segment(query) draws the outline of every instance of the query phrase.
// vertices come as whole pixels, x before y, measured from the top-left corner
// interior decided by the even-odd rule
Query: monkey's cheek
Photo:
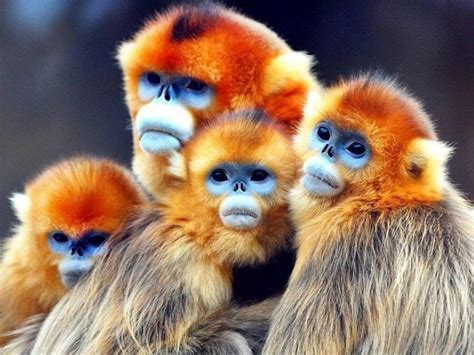
[[[329,176],[315,175],[310,174],[306,172],[301,179],[301,183],[304,188],[311,194],[315,196],[328,197],[335,196],[339,194],[344,190],[344,186],[343,182],[334,178]]]
[[[145,151],[151,154],[162,154],[173,151],[178,151],[181,147],[180,141],[171,135],[159,132],[150,131],[143,134],[140,139],[140,147]]]
[[[245,230],[255,228],[259,224],[260,218],[252,215],[238,214],[229,214],[225,216],[221,214],[220,217],[223,224],[227,227],[240,230]]]

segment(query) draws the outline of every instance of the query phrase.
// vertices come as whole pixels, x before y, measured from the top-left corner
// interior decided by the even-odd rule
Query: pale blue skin
[[[194,134],[194,121],[189,109],[203,110],[209,107],[214,96],[213,90],[204,83],[189,77],[173,76],[162,73],[149,72],[142,75],[140,79],[138,92],[140,99],[149,102],[141,108],[137,115],[136,129],[140,138],[140,146],[150,154],[166,154],[170,152],[179,150]]]
[[[357,170],[361,169],[368,164],[371,156],[369,146],[364,138],[359,133],[338,129],[331,121],[323,121],[316,126],[310,139],[309,146],[312,150],[317,151],[318,155],[309,159],[304,163],[303,170],[304,174],[301,181],[304,188],[313,195],[326,197],[335,196],[342,192],[346,184],[336,168],[336,164],[341,164],[352,170]]]
[[[48,234],[48,244],[51,251],[56,254],[62,255],[63,259],[59,265],[59,270],[62,282],[65,287],[70,288],[74,286],[83,274],[89,271],[93,263],[93,258],[102,253],[104,248],[103,244],[108,236],[106,233],[93,231],[87,233],[78,240],[72,238],[60,231],[54,231]]]
[[[261,196],[265,197],[271,194],[276,187],[276,178],[273,172],[269,169],[261,165],[255,164],[248,164],[226,163],[217,166],[212,169],[208,175],[206,183],[208,191],[213,195],[225,197],[220,206],[219,213],[221,220],[225,226],[235,229],[250,229],[257,226],[261,218],[261,209],[256,196]]]
[[[160,73],[151,73],[146,73],[140,78],[139,87],[139,98],[145,101],[157,98],[161,98],[171,103],[184,105],[198,110],[202,110],[206,108],[210,105],[214,94],[212,89],[204,83],[190,77],[173,76]]]

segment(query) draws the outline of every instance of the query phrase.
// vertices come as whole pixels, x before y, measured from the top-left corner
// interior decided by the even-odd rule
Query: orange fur
[[[283,123],[288,131],[292,133],[301,116],[308,90],[320,90],[320,86],[310,73],[311,57],[303,53],[292,51],[286,43],[267,27],[240,14],[217,5],[178,6],[146,23],[142,30],[137,33],[132,40],[124,43],[120,47],[117,56],[123,71],[127,104],[132,120],[132,126],[139,109],[148,102],[141,101],[138,95],[138,85],[140,77],[144,72],[155,71],[196,78],[208,84],[214,91],[215,95],[210,107],[201,111],[194,110],[195,127],[198,131],[202,124],[224,111],[252,107],[263,110],[271,117]],[[163,194],[162,190],[169,184],[170,179],[162,173],[167,165],[167,157],[146,154],[140,147],[138,138],[134,132],[134,170],[145,186],[158,198]],[[173,27],[181,21],[187,23],[187,28],[194,28],[197,34],[183,40],[173,40]]]
[[[436,134],[431,122],[419,103],[391,81],[375,80],[369,76],[362,76],[351,80],[343,81],[326,91],[320,102],[316,103],[316,107],[308,108],[311,114],[303,120],[295,141],[296,149],[305,160],[316,153],[307,148],[309,140],[317,123],[326,119],[334,120],[339,128],[359,132],[370,142],[371,158],[369,164],[360,171],[355,171],[339,166],[341,172],[348,184],[345,191],[335,198],[339,201],[349,196],[364,201],[360,204],[377,202],[377,206],[397,206],[412,202],[439,200],[441,191],[438,183],[434,183],[435,176],[428,175],[424,166],[417,166],[423,160],[444,160],[446,154],[434,155],[427,148],[425,151],[415,150],[416,146],[424,146],[415,142],[436,140]],[[413,168],[420,169],[420,174],[424,169],[426,174],[413,175]],[[438,150],[450,150],[446,146]],[[442,146],[439,142],[432,145]]]
[[[241,113],[230,119],[218,121],[208,129],[204,128],[183,150],[186,173],[186,184],[170,194],[165,200],[166,205],[173,206],[173,220],[199,221],[199,223],[192,222],[187,228],[198,238],[198,242],[205,246],[220,260],[236,260],[238,264],[245,264],[265,261],[284,244],[284,240],[289,233],[287,214],[286,194],[296,175],[296,160],[292,149],[284,133],[280,132],[275,125],[256,122],[251,119],[245,119],[247,114]],[[210,196],[206,189],[205,181],[211,168],[221,162],[246,163],[258,163],[271,169],[278,180],[278,188],[269,196],[257,198],[264,211],[262,221],[257,227],[249,230],[233,230],[223,226],[217,212],[224,197]],[[245,235],[241,250],[239,249],[241,237]]]
[[[419,103],[392,81],[365,75],[340,83],[328,89],[320,101],[311,98],[295,141],[296,152],[306,161],[322,153],[309,144],[319,122],[326,120],[338,128],[360,134],[368,146],[370,157],[368,163],[359,169],[347,169],[336,155],[331,167],[338,170],[345,187],[339,194],[330,196],[312,194],[299,182],[290,193],[290,207],[296,228],[297,260],[287,288],[275,312],[263,354],[341,354],[472,353],[474,321],[473,303],[474,265],[474,225],[470,206],[451,185],[444,172],[450,148],[438,141],[431,122]]]
[[[25,195],[14,195],[14,204],[21,223],[16,229],[16,233],[6,243],[5,250],[0,268],[0,283],[2,287],[0,298],[0,333],[14,329],[30,316],[49,311],[67,291],[61,282],[57,267],[62,257],[51,252],[48,246],[47,235],[50,231],[61,230],[74,238],[89,230],[98,230],[111,233],[117,230],[132,207],[144,201],[145,197],[127,170],[109,160],[85,157],[79,157],[64,161],[47,169],[26,185]],[[8,337],[0,337],[0,341],[4,342]]]
[[[195,327],[203,318],[229,305],[232,292],[232,269],[237,266],[263,263],[285,246],[291,229],[286,196],[294,181],[297,161],[288,137],[276,127],[276,123],[242,112],[223,117],[199,132],[183,149],[181,178],[172,186],[161,202],[144,206],[140,214],[128,223],[111,248],[98,262],[90,275],[80,286],[73,289],[54,310],[46,321],[35,345],[35,351],[42,353],[103,353],[177,352],[189,350],[195,340]],[[224,197],[211,194],[206,187],[208,174],[219,164],[238,162],[262,165],[272,170],[276,177],[276,188],[267,196],[258,199],[263,214],[258,225],[249,229],[238,229],[225,226],[219,216],[219,208]]]

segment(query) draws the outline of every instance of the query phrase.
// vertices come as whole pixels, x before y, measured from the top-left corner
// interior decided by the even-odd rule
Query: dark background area
[[[13,191],[21,191],[24,182],[50,163],[77,153],[90,153],[110,157],[128,165],[131,157],[131,133],[127,130],[128,115],[123,99],[120,71],[114,60],[115,46],[139,29],[144,20],[174,2],[143,0],[2,0],[0,7],[0,236],[5,236],[14,219],[7,199]],[[474,6],[473,0],[455,1],[413,1],[404,3],[387,1],[347,2],[339,1],[330,3],[313,1],[295,2],[253,1],[224,1],[274,29],[297,50],[304,50],[315,55],[319,62],[315,69],[320,79],[328,85],[339,77],[371,69],[380,69],[388,74],[395,75],[422,101],[436,122],[441,139],[455,145],[456,152],[450,163],[450,177],[472,201],[474,193],[474,141],[471,137],[474,126]]]

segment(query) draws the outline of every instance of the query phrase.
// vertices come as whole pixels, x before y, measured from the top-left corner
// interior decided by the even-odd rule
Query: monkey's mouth
[[[75,272],[71,271],[73,272],[67,272],[61,273],[61,280],[63,284],[66,288],[72,288],[80,279],[85,273],[84,271],[79,271]]]
[[[223,224],[227,227],[234,229],[243,230],[255,228],[258,224],[260,220],[260,216],[258,211],[250,209],[239,207],[232,207],[234,208],[225,209],[220,211],[220,217]]]
[[[242,216],[251,217],[257,219],[258,217],[257,213],[256,213],[253,211],[245,209],[231,209],[229,210],[224,212],[223,215],[224,217],[233,216]]]
[[[308,175],[319,182],[324,184],[335,190],[339,189],[339,185],[334,181],[326,176],[324,176],[319,174],[309,173],[310,172],[306,173]]]
[[[171,137],[177,140],[181,147],[184,143],[183,139],[180,137],[178,133],[171,130],[168,130],[162,129],[158,127],[154,127],[152,128],[148,128],[142,131],[140,135],[140,140],[147,134],[151,134],[152,136],[155,132],[158,135],[166,135]]]

